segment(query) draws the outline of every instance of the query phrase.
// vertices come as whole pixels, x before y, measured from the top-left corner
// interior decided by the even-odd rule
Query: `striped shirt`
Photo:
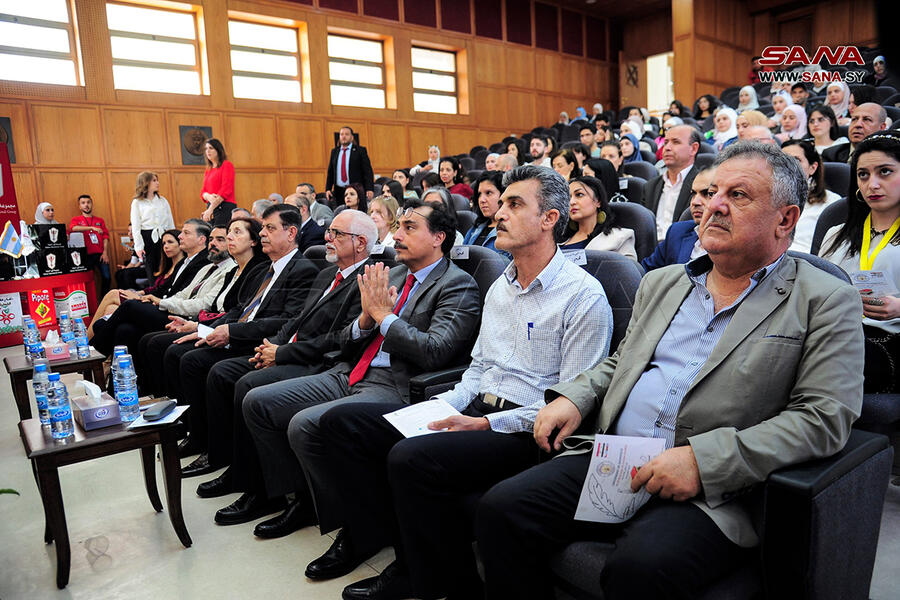
[[[612,312],[602,286],[596,279],[570,261],[558,248],[555,256],[527,288],[523,290],[517,279],[517,270],[513,261],[493,284],[486,295],[480,331],[472,352],[472,361],[459,383],[452,390],[437,395],[461,412],[481,393],[491,393],[521,406],[486,415],[492,430],[503,433],[531,432],[537,412],[544,406],[544,391],[554,384],[572,379],[607,356],[612,332]]]
[[[626,403],[610,433],[625,436],[665,438],[667,449],[674,446],[676,420],[681,403],[693,382],[721,338],[740,304],[756,287],[765,276],[775,270],[784,255],[780,256],[776,261],[756,272],[751,278],[750,284],[734,302],[716,312],[712,295],[706,287],[707,276],[713,264],[707,255],[688,263],[684,266],[693,286],[657,346],[649,365],[632,389]]]

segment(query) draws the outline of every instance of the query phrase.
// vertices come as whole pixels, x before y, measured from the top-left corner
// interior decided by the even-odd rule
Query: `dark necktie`
[[[245,322],[249,320],[253,311],[261,302],[263,294],[274,276],[274,266],[270,266],[270,267],[257,292],[252,301],[246,306],[237,322]]]

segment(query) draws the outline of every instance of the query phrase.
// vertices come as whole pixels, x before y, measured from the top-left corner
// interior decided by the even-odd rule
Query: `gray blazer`
[[[469,354],[480,322],[481,306],[478,286],[473,278],[444,257],[408,300],[399,318],[389,328],[381,348],[391,356],[391,370],[395,383],[405,402],[409,401],[409,379],[423,372],[432,371],[462,364],[471,359]],[[346,361],[342,365],[347,373],[357,364],[369,342],[380,331],[376,327],[371,334],[354,341],[351,336],[353,322],[340,332],[339,340],[343,357]],[[401,290],[409,271],[404,264],[390,270],[390,284]]]
[[[738,308],[715,349],[685,395],[676,420],[675,446],[691,444],[700,470],[702,494],[693,501],[712,518],[729,539],[744,547],[758,543],[751,514],[758,508],[756,495],[744,496],[778,468],[835,453],[843,447],[862,405],[864,349],[860,297],[853,287],[802,260],[785,256],[775,272],[768,275]],[[585,419],[593,415],[595,432],[608,431],[624,406],[631,390],[650,362],[657,345],[692,287],[683,265],[673,265],[649,272],[640,284],[628,330],[616,353],[572,381],[555,386],[546,392],[548,402],[560,394],[573,401]]]

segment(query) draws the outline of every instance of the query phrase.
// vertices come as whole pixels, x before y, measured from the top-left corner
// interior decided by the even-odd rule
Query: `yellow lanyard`
[[[900,227],[900,218],[896,219],[890,228],[888,229],[883,238],[870,255],[869,251],[871,240],[871,212],[867,217],[864,224],[863,231],[862,244],[860,256],[860,270],[864,271],[871,270],[875,259],[880,252],[889,242]]]

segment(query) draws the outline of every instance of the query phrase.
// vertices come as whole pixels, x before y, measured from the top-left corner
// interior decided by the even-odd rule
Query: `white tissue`
[[[82,387],[88,400],[95,405],[99,405],[102,392],[100,387],[93,383],[85,380],[82,380],[78,382]]]
[[[59,333],[55,330],[49,330],[45,338],[45,342],[49,345],[51,345],[59,343],[60,339]]]

